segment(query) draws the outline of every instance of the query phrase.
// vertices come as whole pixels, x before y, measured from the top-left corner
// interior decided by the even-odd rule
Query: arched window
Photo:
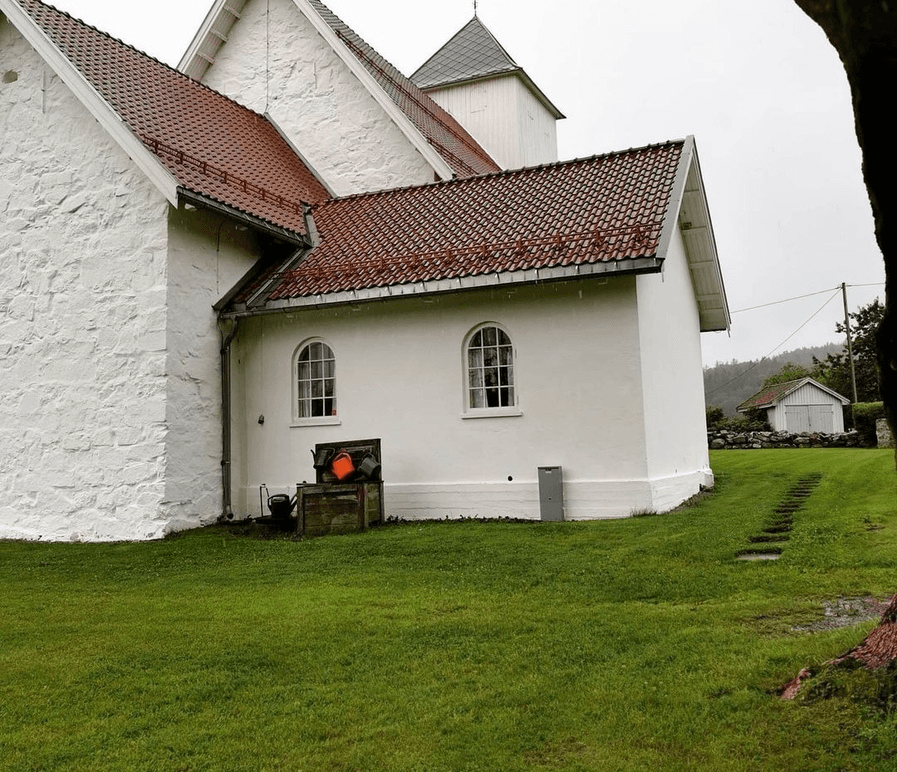
[[[516,403],[514,383],[514,353],[510,338],[504,330],[495,325],[487,324],[476,330],[470,338],[467,345],[467,408],[472,410],[481,409],[514,407]]]
[[[331,348],[321,340],[314,340],[301,347],[295,360],[296,366],[295,370],[297,389],[296,416],[301,419],[306,418],[329,417],[337,415],[337,409],[335,387],[335,358]]]

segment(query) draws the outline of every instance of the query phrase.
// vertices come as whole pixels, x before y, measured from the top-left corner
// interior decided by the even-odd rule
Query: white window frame
[[[291,359],[292,406],[291,410],[292,416],[291,426],[295,427],[308,426],[335,425],[340,424],[338,392],[336,386],[336,354],[332,345],[326,340],[319,337],[313,337],[305,340],[297,346]],[[331,376],[324,373],[319,377],[308,379],[320,381],[333,380],[332,396],[335,406],[335,414],[315,416],[302,416],[300,409],[300,399],[326,399],[326,395],[320,398],[312,397],[300,397],[300,383],[299,370],[300,358],[305,351],[311,348],[314,344],[321,344],[329,351],[330,357],[319,360],[322,364],[332,363]]]
[[[519,407],[519,387],[517,375],[517,353],[513,337],[503,325],[493,321],[477,324],[464,338],[462,349],[462,370],[463,376],[462,391],[462,418],[467,419],[520,416],[522,413]],[[495,346],[503,348],[507,345],[510,349],[510,362],[496,365],[498,370],[508,367],[511,375],[508,385],[504,387],[512,390],[513,397],[511,404],[502,406],[473,406],[471,379],[471,347],[477,335],[490,328],[494,328],[507,339],[508,344],[500,344],[497,339]],[[494,387],[500,391],[502,388],[499,374],[499,384]],[[486,384],[474,388],[485,390]],[[478,367],[485,368],[485,362]],[[474,349],[483,349],[482,345]]]

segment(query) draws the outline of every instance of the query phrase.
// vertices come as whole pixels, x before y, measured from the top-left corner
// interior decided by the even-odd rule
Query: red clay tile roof
[[[467,177],[497,172],[501,169],[483,149],[458,122],[411,81],[379,54],[319,0],[309,0],[309,3],[353,54],[365,67],[389,96],[459,177]]]
[[[762,390],[737,406],[736,410],[742,412],[746,410],[764,407],[768,407],[791,391],[796,388],[806,380],[802,378],[773,385],[767,388]]]
[[[327,201],[311,210],[321,242],[300,265],[288,273],[269,299],[274,300],[434,280],[558,266],[616,261],[655,256],[684,143],[678,141],[614,154],[479,177]]]
[[[182,187],[294,232],[306,234],[302,203],[312,204],[329,198],[326,191],[266,118],[247,109],[152,58],[38,0],[16,0],[44,32],[121,117],[136,136],[160,159]]]

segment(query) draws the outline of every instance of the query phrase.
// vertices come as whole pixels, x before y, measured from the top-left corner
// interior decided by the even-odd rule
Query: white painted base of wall
[[[452,519],[462,517],[540,519],[540,503],[538,482],[504,483],[491,483],[414,485],[384,485],[386,516],[409,520]],[[564,481],[564,520],[586,520],[628,517],[635,513],[651,511],[659,513],[669,511],[700,491],[702,487],[713,487],[713,476],[710,469],[652,480],[630,480]]]
[[[425,520],[475,518],[489,519],[504,518],[541,520],[538,482],[384,484],[385,517],[407,520]],[[705,488],[713,487],[713,472],[708,469],[651,480],[581,480],[564,482],[564,520],[586,520],[620,518],[647,512],[666,513]],[[254,516],[259,515],[259,501],[258,488],[243,488],[239,498],[243,505],[243,511]],[[288,488],[269,486],[269,493],[287,492]]]

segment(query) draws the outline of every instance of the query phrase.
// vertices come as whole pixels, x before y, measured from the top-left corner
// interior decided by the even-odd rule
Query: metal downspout
[[[239,320],[235,318],[227,318],[219,317],[217,325],[221,336],[221,387],[222,409],[222,458],[221,462],[223,491],[221,520],[228,520],[233,519],[234,515],[232,507],[232,490],[231,457],[232,453],[231,432],[231,408],[232,404],[231,391],[231,344],[237,332]]]

